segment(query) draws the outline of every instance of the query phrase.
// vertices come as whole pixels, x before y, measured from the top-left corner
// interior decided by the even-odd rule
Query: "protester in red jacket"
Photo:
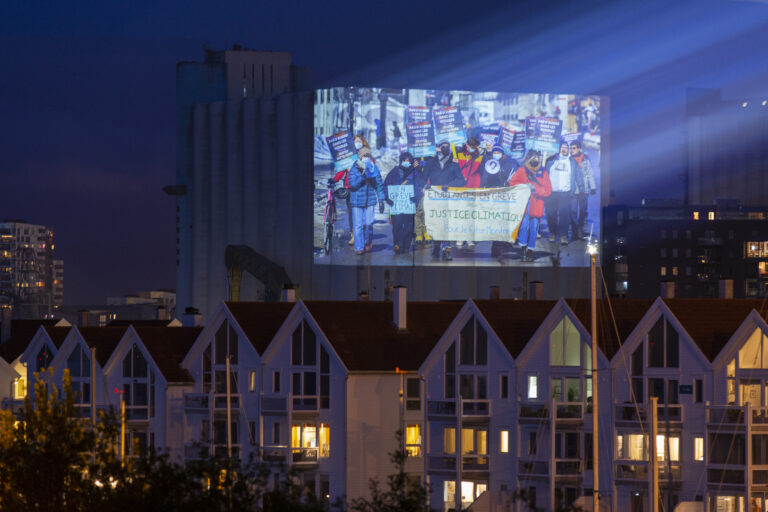
[[[510,186],[526,184],[531,188],[531,194],[527,208],[519,229],[517,239],[522,248],[522,261],[535,261],[533,254],[535,248],[540,220],[544,213],[544,199],[550,195],[552,190],[549,174],[542,166],[540,151],[529,150],[526,155],[524,164],[514,172],[508,182]]]
[[[479,141],[475,138],[469,138],[465,145],[464,150],[457,155],[458,164],[466,181],[465,188],[480,188],[482,184],[482,173],[480,167],[483,158],[479,146]]]

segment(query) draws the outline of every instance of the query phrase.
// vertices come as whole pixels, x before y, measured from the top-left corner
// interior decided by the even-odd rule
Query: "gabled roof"
[[[654,301],[649,299],[597,299],[597,308],[598,346],[602,350],[607,359],[611,360],[651,307]],[[588,332],[591,332],[591,308],[590,299],[565,299],[568,305]]]
[[[290,312],[297,304],[288,302],[225,302],[226,306],[253,345],[259,355],[262,355]]]
[[[712,362],[748,316],[754,308],[764,320],[768,321],[768,312],[764,300],[754,299],[663,299],[664,302],[697,344],[706,357]]]
[[[181,362],[188,352],[203,329],[202,327],[172,327],[136,326],[134,329],[160,370],[167,382],[172,383],[193,383],[193,378],[186,369],[181,367]]]
[[[96,347],[96,359],[102,368],[109,359],[128,327],[108,327],[78,327],[77,329],[89,347]]]
[[[165,327],[169,325],[173,320],[126,320],[116,319],[111,321],[106,325],[109,327],[126,327],[130,326],[139,327],[139,326],[146,327]]]
[[[485,300],[472,299],[513,358],[517,358],[546,318],[558,302],[551,300],[511,300],[507,299]]]
[[[463,306],[461,302],[407,302],[407,332],[398,332],[393,321],[393,302],[380,302],[304,301],[305,305],[349,371],[393,371],[397,368],[404,371],[416,371],[420,366]]]
[[[58,320],[52,319],[50,320],[27,320],[13,321],[11,335],[7,342],[0,346],[0,354],[7,362],[11,363],[23,354],[26,349],[41,326],[43,326],[46,332],[58,350],[64,339],[72,327],[54,327]]]

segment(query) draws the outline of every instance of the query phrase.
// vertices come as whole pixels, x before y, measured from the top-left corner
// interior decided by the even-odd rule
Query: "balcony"
[[[582,463],[581,459],[555,459],[555,477],[580,477],[582,473]]]
[[[432,418],[437,417],[455,417],[457,408],[455,400],[429,400],[427,403],[428,416]]]
[[[519,405],[519,421],[522,423],[534,423],[543,421],[549,419],[549,410],[546,403],[542,402],[531,402]]]
[[[713,431],[724,428],[733,429],[743,429],[745,426],[745,420],[744,407],[738,406],[710,406],[707,410],[707,420],[708,428]]]
[[[555,404],[556,412],[556,420],[559,422],[579,422],[583,421],[584,411],[584,404],[580,402],[559,402]]]
[[[488,455],[478,455],[466,454],[462,456],[462,471],[488,471]]]
[[[637,405],[633,404],[621,404],[615,406],[615,420],[618,426],[636,426],[637,422],[648,423],[647,405],[642,403]],[[668,421],[672,427],[681,426],[683,419],[683,407],[679,404],[657,405],[657,418],[660,423]]]
[[[184,393],[184,403],[185,413],[190,414],[207,414],[209,410],[209,398],[207,394],[202,394],[198,393],[194,394],[190,394]]]
[[[276,415],[285,414],[287,410],[287,401],[286,397],[262,397],[261,402],[261,406],[262,414],[269,415]]]
[[[616,463],[616,481],[630,481],[632,482],[641,481],[647,482],[648,478],[648,463],[644,461],[634,461],[630,462]]]
[[[661,484],[671,481],[677,484],[681,483],[682,477],[681,467],[679,462],[672,462],[668,464],[663,461],[658,461],[659,473],[659,480]]]
[[[518,462],[518,471],[520,479],[533,478],[549,478],[549,465],[547,460],[538,460],[521,458]]]
[[[291,401],[293,412],[316,413],[319,411],[319,402],[320,404],[319,396],[314,396],[305,395],[301,396],[292,396]]]
[[[490,415],[490,400],[461,400],[462,408],[462,416],[466,418],[488,418]]]
[[[454,472],[456,469],[456,455],[445,455],[441,456],[428,456],[428,467],[429,471],[447,471]]]
[[[287,455],[289,451],[288,447],[284,445],[276,445],[274,446],[265,446],[261,448],[261,457],[262,461],[270,463],[274,463],[285,464],[287,461]]]
[[[227,407],[227,394],[213,394],[214,412],[219,412],[226,411]],[[230,394],[230,407],[232,411],[238,411],[240,407],[240,396],[236,394]]]
[[[318,448],[293,448],[291,451],[291,460],[293,464],[306,465],[317,464],[318,460],[319,450]]]

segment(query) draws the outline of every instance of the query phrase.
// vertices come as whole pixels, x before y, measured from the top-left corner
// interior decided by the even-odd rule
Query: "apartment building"
[[[30,370],[53,366],[55,382],[68,367],[87,414],[90,386],[96,385],[96,407],[118,406],[122,396],[130,412],[130,438],[166,451],[176,460],[187,461],[210,455],[252,456],[276,468],[292,470],[305,487],[328,501],[366,496],[369,478],[383,481],[393,471],[388,454],[405,448],[408,475],[429,485],[431,507],[441,510],[491,510],[491,504],[522,511],[530,504],[550,511],[569,504],[588,505],[594,488],[593,432],[594,390],[598,391],[599,490],[602,507],[616,511],[647,511],[655,493],[667,511],[681,505],[692,511],[768,511],[768,305],[755,299],[675,299],[598,301],[598,340],[594,349],[589,330],[590,303],[584,299],[550,301],[474,300],[432,303],[408,302],[405,288],[395,288],[392,302],[345,302],[221,303],[205,327],[117,327],[89,328],[41,326],[18,359]],[[97,349],[95,375],[88,374],[91,348]],[[598,350],[596,372],[591,368],[591,350]],[[514,499],[516,491],[525,491],[527,503]]]

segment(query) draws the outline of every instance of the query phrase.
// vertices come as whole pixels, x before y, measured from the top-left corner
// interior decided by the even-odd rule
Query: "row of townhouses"
[[[509,497],[519,489],[538,507],[552,511],[559,505],[590,503],[593,488],[592,431],[593,388],[598,387],[599,491],[604,508],[615,511],[645,511],[654,493],[652,466],[658,467],[658,492],[663,510],[768,511],[768,331],[766,302],[737,299],[598,300],[598,366],[591,369],[590,305],[588,300],[468,300],[464,302],[407,302],[405,288],[396,288],[393,302],[337,302],[221,303],[203,327],[172,327],[147,325],[84,327],[47,323],[25,339],[15,337],[1,348],[0,375],[5,407],[15,407],[32,388],[33,373],[51,367],[55,383],[68,367],[83,415],[125,401],[129,446],[155,446],[181,462],[226,453],[295,469],[303,485],[330,501],[367,496],[369,478],[385,479],[393,470],[388,454],[398,449],[396,431],[401,431],[407,471],[429,485],[431,506],[440,510],[494,510],[507,502],[515,511],[527,508]],[[651,397],[655,397],[657,422],[652,425]]]

